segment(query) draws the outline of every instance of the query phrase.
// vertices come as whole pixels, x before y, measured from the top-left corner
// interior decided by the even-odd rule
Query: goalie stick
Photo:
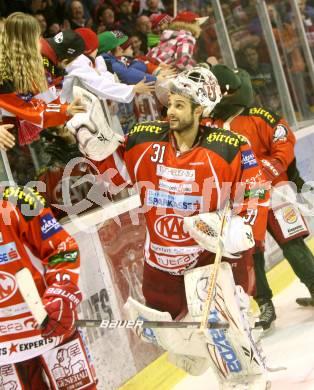
[[[82,327],[89,327],[112,328],[133,328],[137,327],[148,328],[181,328],[196,329],[200,328],[200,322],[190,322],[168,321],[157,321],[141,320],[139,319],[135,321],[127,320],[104,320],[100,319],[94,320],[76,320],[76,325]],[[210,329],[227,329],[230,325],[227,323],[209,323],[208,321],[207,328]]]
[[[40,297],[30,270],[26,268],[23,268],[14,275],[20,292],[24,300],[37,323],[40,328],[44,327],[48,319],[48,315]],[[190,322],[168,321],[147,321],[139,319],[135,321],[121,320],[108,320],[100,319],[92,320],[80,319],[76,321],[76,326],[83,327],[95,327],[115,329],[116,328],[132,328],[136,327],[151,328],[189,328],[191,329],[200,327],[200,322]],[[207,323],[207,327],[211,329],[225,329],[229,327],[229,323]]]
[[[225,204],[221,218],[221,223],[220,223],[218,240],[217,247],[212,274],[211,273],[208,289],[207,295],[203,310],[201,322],[200,326],[200,330],[204,331],[207,327],[210,310],[213,299],[214,291],[217,279],[218,272],[222,257],[224,246],[223,238],[222,236],[223,230],[226,224],[228,215],[230,211],[230,200],[227,200],[226,204]]]

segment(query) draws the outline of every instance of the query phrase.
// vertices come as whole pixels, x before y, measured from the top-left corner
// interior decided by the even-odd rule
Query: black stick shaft
[[[200,328],[200,322],[190,322],[168,321],[143,321],[111,320],[113,321],[105,320],[82,320],[78,319],[80,320],[76,320],[76,326],[83,327],[97,327],[114,329],[115,328],[133,328],[137,327],[148,328],[183,328],[196,329]],[[208,323],[207,328],[210,329],[227,329],[230,325],[227,323]]]

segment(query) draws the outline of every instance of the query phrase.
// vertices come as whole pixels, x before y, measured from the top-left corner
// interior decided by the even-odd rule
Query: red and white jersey
[[[0,89],[0,109],[2,112],[2,116],[16,116],[18,119],[27,121],[42,128],[52,127],[63,124],[69,119],[66,112],[69,104],[61,104],[56,95],[56,99],[48,103],[43,99],[44,94],[37,95],[42,98],[34,98],[31,94],[27,95],[20,95],[14,92],[14,88],[12,82],[5,82]]]
[[[288,167],[295,158],[294,147],[296,140],[292,130],[286,120],[272,112],[261,107],[252,107],[247,109],[230,121],[230,126],[231,130],[246,137],[250,142],[253,152],[259,160],[271,161],[274,159],[278,160],[282,165],[282,169],[279,173],[279,175],[272,183],[274,186],[277,182],[288,180],[286,172]],[[220,119],[215,119],[207,118],[202,121],[204,125],[221,128],[224,127],[224,121]]]
[[[40,330],[35,329],[35,321],[17,287],[15,273],[25,266],[30,270],[41,296],[49,285],[65,280],[69,280],[76,284],[78,283],[80,258],[77,244],[68,234],[55,219],[50,209],[46,207],[44,197],[30,188],[8,187],[1,191],[0,210],[0,225],[1,229],[0,238],[0,365],[23,361],[39,355],[62,342],[62,337],[42,339]]]
[[[135,125],[129,133],[124,146],[120,147],[113,155],[101,162],[95,162],[101,173],[100,180],[110,181],[115,185],[121,185],[126,182],[135,185],[140,194],[142,203],[141,212],[146,214],[147,232],[145,251],[145,261],[151,266],[163,271],[178,275],[195,266],[202,248],[195,242],[183,228],[183,217],[200,213],[214,211],[220,208],[230,192],[233,200],[240,198],[238,208],[248,223],[252,225],[255,239],[262,241],[265,235],[268,203],[268,194],[260,167],[252,151],[244,138],[234,133],[223,130],[200,127],[196,144],[189,150],[180,154],[176,145],[175,138],[169,128],[168,122],[155,121]]]

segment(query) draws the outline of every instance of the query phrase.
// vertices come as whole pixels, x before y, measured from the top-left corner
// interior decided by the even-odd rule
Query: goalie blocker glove
[[[88,112],[76,114],[66,125],[69,130],[77,139],[80,151],[89,158],[96,161],[102,161],[114,152],[124,140],[123,136],[116,133],[111,129],[108,123],[99,99],[91,93],[75,85],[73,93],[76,98],[80,98],[83,103],[87,106]]]

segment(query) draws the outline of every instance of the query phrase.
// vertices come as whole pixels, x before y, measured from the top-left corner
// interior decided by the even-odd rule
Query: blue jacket
[[[128,84],[132,84],[130,85],[136,84],[142,80],[146,76],[146,82],[156,81],[156,77],[148,73],[147,72],[147,66],[143,61],[139,60],[132,60],[129,66],[125,65],[124,63],[114,56],[107,53],[100,54],[104,59],[106,63],[108,70],[112,72],[117,74],[121,82]]]

